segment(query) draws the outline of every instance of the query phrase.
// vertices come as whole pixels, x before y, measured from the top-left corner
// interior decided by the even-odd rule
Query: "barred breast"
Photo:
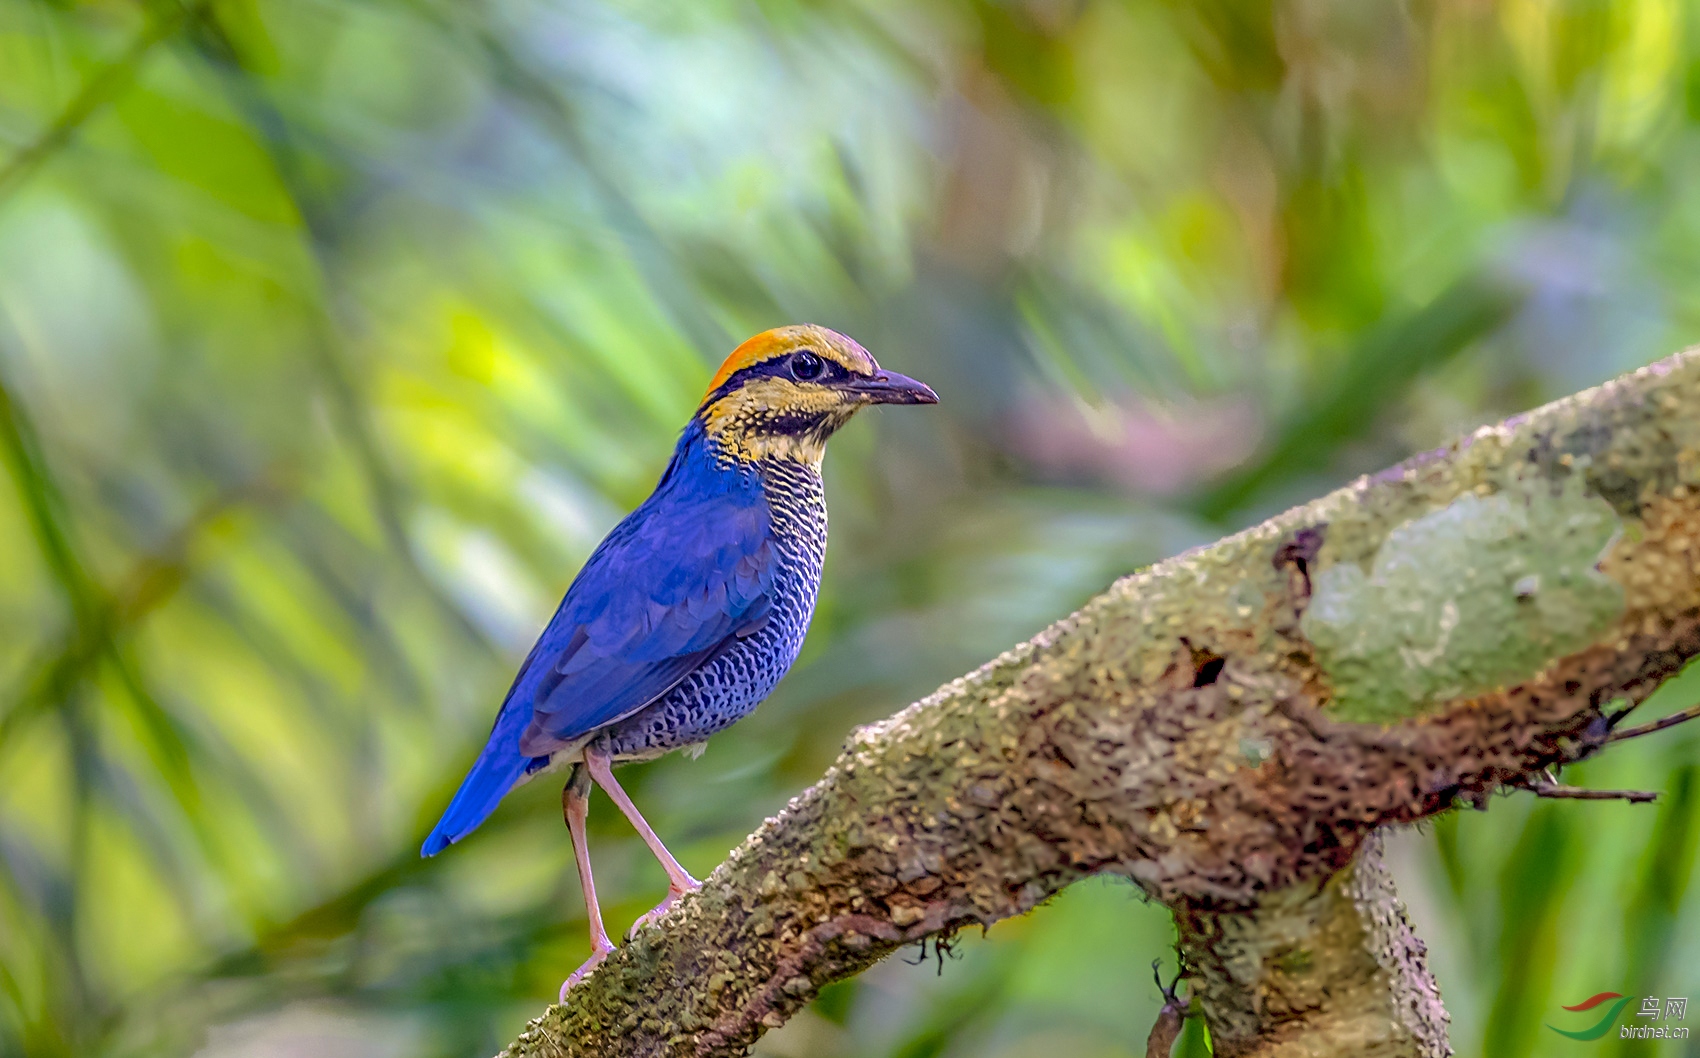
[[[773,539],[781,557],[774,607],[768,623],[758,632],[734,645],[709,664],[688,676],[657,702],[607,728],[598,740],[616,760],[642,760],[701,742],[750,713],[770,693],[792,665],[801,649],[818,594],[827,536],[827,513],[818,465],[784,459],[765,461],[760,469],[764,494],[770,508]]]

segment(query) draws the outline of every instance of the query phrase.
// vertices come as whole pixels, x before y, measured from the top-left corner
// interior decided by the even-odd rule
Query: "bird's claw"
[[[644,928],[658,921],[668,913],[680,897],[701,887],[701,883],[692,879],[687,887],[670,887],[667,895],[659,904],[635,920],[624,936],[628,940],[633,939]]]
[[[605,946],[597,946],[590,957],[568,977],[561,987],[558,1000],[564,1004],[570,989],[592,973],[608,956],[615,949],[611,943]]]

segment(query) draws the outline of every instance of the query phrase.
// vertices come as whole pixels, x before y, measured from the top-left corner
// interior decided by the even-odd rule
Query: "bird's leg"
[[[679,897],[700,887],[700,883],[687,873],[660,840],[614,777],[610,759],[588,746],[584,752],[585,766],[596,783],[604,789],[629,820],[666,872],[669,879],[669,894],[654,908],[637,919],[627,933],[628,938],[635,935],[640,929],[664,916]]]
[[[591,973],[614,949],[605,929],[594,885],[586,832],[589,794],[592,788],[591,779],[583,765],[575,765],[562,794],[563,813],[573,847],[584,898],[593,953],[589,959],[570,975],[560,989],[560,1001],[565,1002],[569,989]]]

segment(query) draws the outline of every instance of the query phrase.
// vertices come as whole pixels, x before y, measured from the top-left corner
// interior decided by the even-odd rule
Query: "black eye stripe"
[[[760,378],[780,378],[791,380],[795,378],[792,369],[793,358],[800,352],[808,352],[819,360],[822,366],[821,372],[809,381],[817,383],[831,383],[847,380],[852,373],[836,360],[821,355],[813,350],[807,349],[772,358],[733,373],[723,384],[705,398],[705,405],[741,388],[747,383]]]

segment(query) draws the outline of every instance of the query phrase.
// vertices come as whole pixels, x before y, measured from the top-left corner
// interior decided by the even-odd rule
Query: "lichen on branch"
[[[1700,648],[1700,355],[1685,354],[1476,434],[1218,542],[1124,578],[1069,618],[885,721],[856,732],[828,774],[747,839],[690,899],[622,949],[508,1048],[508,1056],[736,1055],[820,990],[907,943],[1019,914],[1076,880],[1106,870],[1128,877],[1179,912],[1204,1012],[1222,1054],[1365,1054],[1314,1034],[1302,1052],[1284,1049],[1302,1025],[1258,1003],[1257,975],[1308,970],[1211,958],[1209,937],[1244,934],[1277,907],[1337,893],[1331,936],[1411,940],[1371,988],[1319,990],[1325,1010],[1303,1010],[1304,1023],[1346,1026],[1387,1054],[1445,1054],[1444,1017],[1420,953],[1377,866],[1355,858],[1380,825],[1421,819],[1596,751],[1608,740],[1612,703],[1639,702]]]

